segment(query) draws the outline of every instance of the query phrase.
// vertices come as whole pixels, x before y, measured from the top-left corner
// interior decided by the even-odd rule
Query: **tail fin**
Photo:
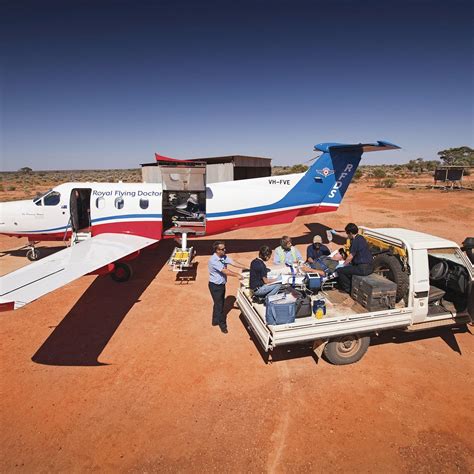
[[[314,149],[323,152],[300,180],[284,198],[285,205],[302,205],[321,204],[321,206],[337,207],[341,202],[347,189],[360,162],[361,157],[364,152],[397,149],[401,148],[396,145],[383,141],[379,141],[374,144],[354,144],[324,143],[316,145]]]

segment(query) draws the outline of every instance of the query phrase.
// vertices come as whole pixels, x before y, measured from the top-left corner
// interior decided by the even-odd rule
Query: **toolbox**
[[[393,309],[395,305],[397,289],[397,284],[378,274],[372,274],[367,276],[363,276],[353,275],[352,280],[352,284],[351,297],[369,311],[379,311],[387,309]]]

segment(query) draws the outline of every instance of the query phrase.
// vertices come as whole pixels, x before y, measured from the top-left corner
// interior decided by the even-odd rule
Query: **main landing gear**
[[[110,274],[111,278],[116,282],[121,283],[126,282],[131,278],[132,274],[132,270],[131,266],[126,263],[122,262],[118,262],[120,263],[115,263],[114,269]]]

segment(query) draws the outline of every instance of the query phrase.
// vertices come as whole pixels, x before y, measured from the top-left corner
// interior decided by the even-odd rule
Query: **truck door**
[[[160,167],[162,182],[162,213],[163,235],[175,235],[185,233],[199,235],[205,235],[206,223],[206,164],[198,162],[194,163],[187,162],[186,164],[176,165],[175,163],[171,164],[161,164]]]
[[[413,258],[411,262],[412,275],[411,273],[412,283],[411,287],[412,291],[413,317],[413,323],[423,322],[426,318],[428,314],[428,304],[430,285],[429,274],[428,255],[426,249],[415,249],[413,252]]]
[[[469,284],[468,293],[468,302],[467,311],[470,317],[472,323],[473,322],[474,324],[474,280],[471,280]]]

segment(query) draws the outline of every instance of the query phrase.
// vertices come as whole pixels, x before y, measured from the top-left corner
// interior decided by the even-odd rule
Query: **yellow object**
[[[180,260],[187,261],[187,260],[189,256],[189,252],[185,251],[177,251],[175,254],[174,259],[176,260]]]
[[[314,315],[316,319],[322,319],[324,316],[324,310],[321,308],[317,308],[317,309]]]

